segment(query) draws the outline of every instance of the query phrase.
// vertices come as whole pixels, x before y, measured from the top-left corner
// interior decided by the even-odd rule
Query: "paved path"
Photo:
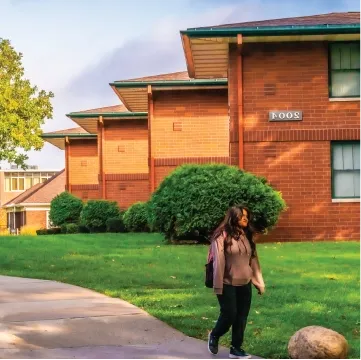
[[[0,276],[0,358],[61,358],[92,359],[101,358],[105,359],[124,358],[132,359],[147,358],[155,359],[160,358],[176,359],[181,358],[215,358],[207,352],[206,342],[189,337],[151,316],[144,311],[122,300],[108,297],[87,289],[53,281]],[[228,350],[223,348],[216,358],[224,358],[228,358]]]

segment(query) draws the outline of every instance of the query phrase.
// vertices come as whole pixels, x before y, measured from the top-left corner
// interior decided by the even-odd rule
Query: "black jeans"
[[[249,284],[242,286],[223,285],[223,294],[217,296],[220,307],[220,315],[216,324],[212,332],[212,336],[220,337],[227,333],[232,325],[232,346],[238,349],[242,346],[244,337],[245,327],[246,329],[247,319],[251,304],[252,293],[251,282]]]

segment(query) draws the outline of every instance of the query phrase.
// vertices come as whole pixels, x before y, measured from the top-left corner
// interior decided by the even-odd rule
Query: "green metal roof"
[[[101,116],[107,118],[136,117],[147,117],[149,113],[145,112],[125,112],[113,113],[115,112],[110,113],[102,112],[97,113],[70,113],[65,115],[72,118],[93,118]]]
[[[81,137],[86,138],[95,138],[98,136],[95,134],[91,134],[77,133],[79,134],[73,133],[69,134],[63,133],[64,134],[58,133],[60,134],[42,134],[41,138],[63,138],[67,137],[72,138],[77,138]]]
[[[354,34],[360,32],[360,24],[345,24],[341,25],[302,25],[280,26],[263,26],[249,27],[227,28],[190,28],[180,32],[191,37],[232,37],[241,34],[245,36],[254,36],[299,35],[312,35],[335,34]]]
[[[110,83],[110,86],[114,86],[118,88],[125,87],[135,88],[144,87],[148,85],[156,86],[160,87],[181,86],[199,86],[222,85],[228,85],[228,79],[192,79],[190,80],[175,80],[153,81],[126,81],[114,82]]]

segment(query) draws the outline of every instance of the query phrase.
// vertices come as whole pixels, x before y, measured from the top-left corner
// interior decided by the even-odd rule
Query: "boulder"
[[[335,331],[319,326],[308,326],[297,331],[291,338],[288,345],[288,350],[289,356],[293,359],[343,359],[347,358],[348,348],[348,344],[345,338]]]

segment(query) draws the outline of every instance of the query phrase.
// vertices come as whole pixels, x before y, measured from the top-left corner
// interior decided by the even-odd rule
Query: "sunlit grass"
[[[178,246],[164,244],[159,234],[78,234],[34,237],[0,237],[0,273],[6,275],[57,280],[89,288],[110,296],[122,298],[140,307],[188,335],[206,340],[207,332],[213,327],[218,315],[217,301],[211,290],[204,288],[203,279],[207,247],[186,245]],[[350,357],[358,359],[360,338],[359,257],[360,253],[359,242],[320,242],[311,243],[259,244],[258,249],[267,286],[266,294],[261,298],[254,293],[253,304],[248,323],[245,346],[247,350],[265,358],[287,358],[287,344],[293,333],[304,326],[321,325],[339,332],[345,336],[350,346]],[[222,338],[222,344],[229,346],[230,339],[229,335]]]

